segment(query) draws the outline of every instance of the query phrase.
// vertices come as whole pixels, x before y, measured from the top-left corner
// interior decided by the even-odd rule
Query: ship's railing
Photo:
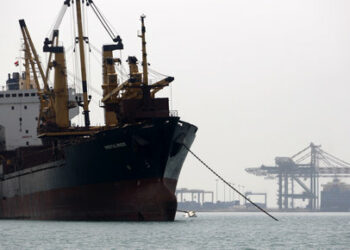
[[[178,117],[178,110],[170,110],[169,112],[169,116],[172,117]]]

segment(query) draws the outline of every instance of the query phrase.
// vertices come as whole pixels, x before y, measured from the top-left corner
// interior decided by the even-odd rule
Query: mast
[[[143,59],[142,63],[143,69],[143,83],[144,85],[148,85],[148,64],[147,59],[146,42],[146,38],[145,36],[146,30],[144,22],[144,19],[147,17],[144,15],[141,16],[142,28],[142,32],[141,36],[142,40],[142,53]]]
[[[87,92],[87,85],[86,68],[85,59],[84,42],[83,31],[82,22],[81,5],[80,0],[76,0],[77,21],[78,31],[78,38],[80,50],[80,55],[81,73],[82,79],[83,99],[83,107],[84,111],[83,111],[85,122],[85,127],[89,127],[90,125],[89,110],[88,106],[89,104]]]

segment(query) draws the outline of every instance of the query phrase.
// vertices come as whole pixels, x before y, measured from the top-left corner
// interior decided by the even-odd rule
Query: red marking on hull
[[[0,204],[0,218],[15,219],[56,220],[104,220],[127,221],[173,221],[175,217],[177,206],[176,198],[174,194],[177,182],[176,180],[168,179],[151,179],[143,180],[123,181],[105,184],[98,184],[53,190],[26,195],[3,199]]]

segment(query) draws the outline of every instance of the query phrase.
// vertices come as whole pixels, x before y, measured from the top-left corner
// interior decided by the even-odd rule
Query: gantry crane
[[[319,209],[319,178],[332,177],[341,177],[346,178],[350,177],[350,163],[344,161],[322,150],[320,146],[314,145],[312,142],[310,145],[296,154],[290,157],[275,157],[275,166],[267,166],[263,165],[258,168],[247,168],[246,172],[259,176],[264,176],[268,179],[278,179],[278,203],[279,209],[289,209],[289,199],[291,199],[291,208],[294,208],[294,199],[310,200],[307,207],[310,209]],[[298,194],[295,193],[295,183],[299,185],[303,190],[303,192]]]

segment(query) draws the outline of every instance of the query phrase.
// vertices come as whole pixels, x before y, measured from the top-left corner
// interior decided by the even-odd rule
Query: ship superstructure
[[[118,76],[116,67],[124,62],[113,53],[124,49],[121,37],[114,35],[100,11],[92,0],[65,0],[51,37],[45,39],[43,51],[49,54],[46,73],[44,71],[24,20],[19,21],[25,45],[27,73],[30,64],[33,82],[27,81],[26,86],[36,100],[34,107],[21,103],[16,106],[21,116],[29,107],[33,112],[28,114],[28,118],[37,121],[37,133],[31,133],[33,140],[11,145],[11,134],[6,130],[17,122],[12,131],[24,128],[25,135],[27,129],[16,116],[8,123],[0,122],[0,135],[5,134],[5,140],[0,140],[0,160],[0,218],[52,219],[57,220],[174,220],[177,204],[175,190],[181,169],[188,152],[186,147],[190,147],[194,140],[197,129],[194,125],[181,121],[179,117],[170,111],[168,98],[157,98],[155,94],[174,81],[174,77],[166,77],[153,84],[149,83],[146,39],[145,16],[141,16],[141,32],[142,60],[140,64],[135,56],[128,57],[129,78],[122,82]],[[82,4],[92,8],[112,38],[113,43],[104,45],[102,50],[102,81],[103,97],[101,101],[105,115],[105,126],[91,126],[89,105],[91,98],[88,94],[87,71],[85,63],[86,54],[85,47],[89,40],[85,35],[82,22]],[[79,53],[82,94],[71,101],[74,94],[68,90],[65,48],[59,45],[59,25],[67,8],[75,8],[77,34],[76,43]],[[70,113],[77,106],[83,107],[84,127],[72,126]],[[49,75],[52,70],[54,86],[49,86]],[[7,90],[12,94],[21,94],[16,90]],[[138,71],[141,64],[143,71]],[[5,110],[11,105],[4,105]],[[30,90],[31,86],[36,90]]]
[[[40,104],[37,92],[35,89],[24,90],[18,89],[12,90],[10,89],[6,91],[0,91],[0,122],[3,131],[0,135],[3,150],[13,150],[17,148],[32,145],[41,145],[41,141],[37,136],[37,129],[39,109]],[[18,73],[14,73],[12,79],[16,79],[18,77]]]
[[[0,91],[0,149],[5,150],[14,150],[20,147],[31,146],[37,146],[42,145],[42,141],[38,137],[37,131],[40,108],[40,103],[38,91],[31,83],[28,88],[24,88],[26,72],[20,73],[16,72],[8,75],[8,79],[6,82],[6,90]],[[78,115],[79,111],[78,105],[75,105],[75,98],[81,96],[72,88],[68,88],[69,97],[69,101],[73,107],[69,111],[69,116],[71,120]]]

